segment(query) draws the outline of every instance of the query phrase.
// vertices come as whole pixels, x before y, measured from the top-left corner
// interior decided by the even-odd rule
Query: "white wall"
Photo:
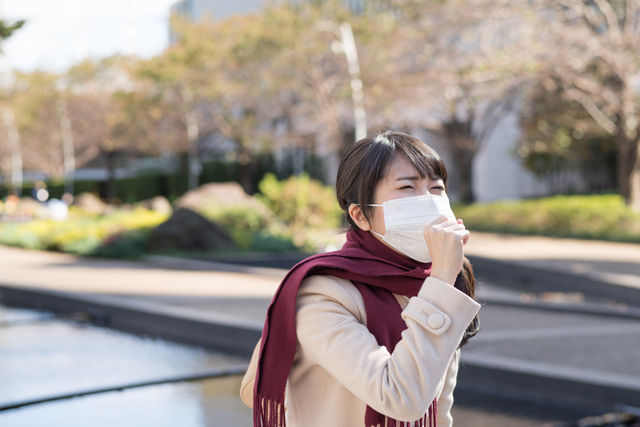
[[[517,114],[513,112],[506,115],[496,127],[482,146],[474,159],[473,184],[476,201],[485,202],[502,199],[517,199],[525,197],[541,196],[549,193],[547,185],[536,177],[523,166],[514,149],[521,135]]]

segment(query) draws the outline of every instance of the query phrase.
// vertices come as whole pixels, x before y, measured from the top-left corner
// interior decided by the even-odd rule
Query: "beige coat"
[[[418,296],[410,299],[403,296],[396,296],[403,309],[402,316],[408,327],[391,355],[384,346],[378,346],[375,338],[366,327],[366,314],[364,302],[360,293],[350,281],[332,276],[310,276],[302,282],[297,298],[296,327],[298,343],[285,397],[287,427],[363,427],[367,404],[380,413],[402,421],[413,421],[421,418],[435,397],[438,402],[438,427],[449,427],[452,423],[450,412],[458,369],[459,355],[457,348],[466,329],[480,308],[479,304],[452,286],[435,278],[427,278]],[[246,405],[251,406],[259,344],[242,383],[241,396]]]

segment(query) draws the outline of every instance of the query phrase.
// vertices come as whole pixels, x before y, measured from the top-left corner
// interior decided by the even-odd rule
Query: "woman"
[[[327,426],[338,427],[383,426],[451,426],[450,412],[458,367],[459,347],[478,331],[477,313],[480,306],[473,298],[474,282],[470,266],[462,251],[470,235],[460,220],[441,215],[425,223],[434,203],[449,212],[446,196],[447,170],[437,154],[421,141],[404,133],[388,131],[375,137],[362,139],[348,149],[340,163],[336,187],[338,200],[351,226],[342,250],[312,257],[296,265],[284,279],[269,308],[261,340],[255,351],[241,391],[245,403],[254,408],[254,426]]]

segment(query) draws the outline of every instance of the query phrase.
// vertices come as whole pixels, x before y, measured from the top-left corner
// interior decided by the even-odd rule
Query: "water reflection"
[[[0,307],[0,405],[25,400],[90,389],[203,371],[211,368],[242,363],[246,360],[204,350],[200,348],[130,335],[111,330],[64,320],[50,320],[48,313]],[[250,411],[238,399],[239,378],[224,379],[156,386],[34,406],[0,413],[0,425],[41,426],[46,419],[46,425],[119,426],[134,425],[175,426],[205,426],[218,417],[240,417],[233,422],[239,424],[244,417],[251,421]],[[173,414],[182,416],[178,424]]]
[[[0,413],[0,424],[4,427],[83,427],[141,427],[145,426],[164,427],[211,427],[229,426],[252,427],[252,412],[240,401],[237,391],[240,385],[240,377],[230,377],[189,383],[181,383],[147,387],[78,398],[69,400],[38,405]]]

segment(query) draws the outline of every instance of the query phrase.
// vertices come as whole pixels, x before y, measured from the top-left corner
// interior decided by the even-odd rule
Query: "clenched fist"
[[[452,220],[443,215],[424,227],[423,232],[424,237],[429,249],[432,261],[431,276],[447,283],[453,285],[457,276],[461,269],[464,256],[463,246],[468,242],[470,234],[463,224],[462,220]]]

